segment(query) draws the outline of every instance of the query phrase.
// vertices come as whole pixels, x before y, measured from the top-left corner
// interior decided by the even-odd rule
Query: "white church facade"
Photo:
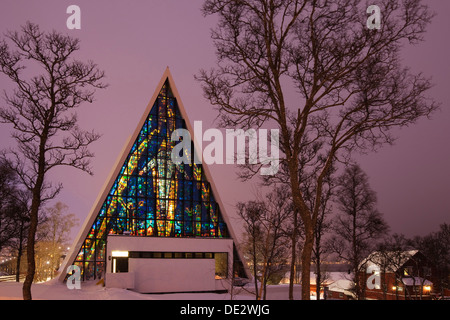
[[[227,291],[234,277],[249,277],[249,273],[235,242],[236,238],[206,164],[187,163],[174,163],[170,157],[175,143],[170,140],[173,131],[180,128],[188,130],[193,137],[193,131],[168,67],[162,77],[136,129],[125,147],[85,221],[72,248],[61,268],[60,281],[67,279],[65,271],[72,264],[81,269],[81,279],[85,281],[103,279],[106,287],[121,287],[144,293],[194,292]]]

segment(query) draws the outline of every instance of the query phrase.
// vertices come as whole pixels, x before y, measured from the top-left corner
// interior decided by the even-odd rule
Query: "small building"
[[[351,279],[352,275],[347,272],[331,271],[333,272],[322,272],[322,276],[323,280],[321,282],[320,289],[320,299],[323,300],[325,299],[330,300],[350,300],[354,299],[354,295],[352,291],[353,286],[353,282]],[[317,289],[316,276],[315,272],[311,272],[310,277],[310,295],[312,300],[317,299]]]
[[[130,289],[145,293],[190,292],[221,291],[228,290],[235,277],[244,278],[251,277],[235,242],[235,236],[221,200],[206,164],[196,162],[196,141],[190,140],[192,154],[189,163],[176,163],[171,159],[175,144],[171,137],[176,129],[188,130],[190,134],[194,133],[168,67],[158,85],[138,125],[124,149],[84,223],[77,238],[61,268],[60,280],[65,281],[67,267],[73,265],[79,268],[82,281],[103,279],[106,286]]]
[[[419,250],[411,250],[407,251],[376,251],[371,253],[360,265],[367,271],[358,273],[358,278],[364,290],[366,299],[387,300],[424,300],[433,298],[433,267],[425,256]]]
[[[329,284],[325,287],[326,294],[326,298],[330,300],[354,300],[355,296],[353,290],[354,285],[353,281],[345,278],[341,278],[334,281]]]

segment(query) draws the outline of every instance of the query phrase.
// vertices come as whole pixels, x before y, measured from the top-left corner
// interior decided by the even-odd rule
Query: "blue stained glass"
[[[208,222],[206,222],[202,221],[201,226],[201,235],[205,237],[209,237],[210,235],[210,226]]]
[[[146,218],[147,208],[147,207],[146,203],[145,198],[138,198],[137,207],[137,217],[140,218]]]
[[[175,221],[174,224],[174,228],[175,228],[174,232],[176,237],[181,237],[183,234],[183,222],[181,221]]]
[[[130,196],[135,196],[136,194],[136,177],[134,176],[130,176],[132,177],[129,177],[127,188],[127,195]]]
[[[159,118],[158,121],[158,134],[160,137],[164,137],[166,140],[167,130],[167,119],[165,118]]]
[[[193,171],[192,164],[185,164],[184,167],[185,177],[184,175],[185,180],[192,180],[193,175]]]
[[[98,216],[98,217],[102,217],[106,216],[107,208],[107,204],[105,200],[105,204],[104,202],[101,209],[100,208],[100,212]]]
[[[175,115],[178,121],[178,119],[179,119],[183,121],[185,120],[181,118],[183,117],[182,116],[180,111],[179,108],[175,108]],[[185,127],[185,125],[181,126],[179,127]]]
[[[158,138],[156,135],[151,137],[148,148],[148,153],[149,157],[152,157],[156,155],[158,151]]]
[[[136,141],[132,146],[130,153],[131,154],[133,154],[138,148],[138,141]]]
[[[209,221],[209,203],[207,202],[202,202],[202,213],[201,220],[207,222],[205,221]]]
[[[146,202],[147,202],[147,219],[155,219],[155,199],[153,198],[148,198]]]
[[[201,184],[194,182],[193,185],[194,185],[193,190],[193,200],[196,201],[200,201],[201,199]]]
[[[112,195],[114,194],[118,195],[117,194],[118,180],[116,179],[111,189],[110,188],[110,193],[108,194]]]
[[[118,201],[118,205],[117,212],[119,217],[126,217],[127,213],[126,204],[125,198],[119,198]]]
[[[182,164],[178,165],[176,165],[176,178],[181,181],[182,180],[184,179],[184,165]]]
[[[185,121],[182,119],[177,119],[176,118],[175,123],[176,128],[184,128],[185,126]]]
[[[175,209],[175,214],[174,219],[178,221],[182,221],[184,218],[184,214],[183,201],[181,200],[177,200],[176,206]]]
[[[146,195],[146,177],[138,177],[137,184],[137,195],[142,197]]]
[[[143,154],[138,161],[138,174],[140,175],[144,175],[146,173],[147,169],[148,157],[147,159],[146,154]]]
[[[154,181],[153,177],[149,177],[147,178],[146,193],[147,197],[155,197],[154,188]],[[152,175],[151,171],[150,174],[151,175]]]
[[[145,139],[147,139],[148,131],[148,129],[146,125],[144,125],[138,137],[138,139],[137,143],[138,147],[142,147],[141,146]]]
[[[193,182],[191,181],[184,181],[184,199],[187,200],[192,200],[193,188]]]
[[[151,115],[150,114],[147,120],[148,133],[151,134],[153,133],[153,130],[157,129],[157,116]]]
[[[176,195],[175,194],[176,199],[183,200],[184,198],[184,181],[182,180],[177,180],[177,184]]]
[[[158,101],[159,99],[156,101],[155,102],[152,108],[151,107],[150,115],[155,116],[157,117],[158,115]]]

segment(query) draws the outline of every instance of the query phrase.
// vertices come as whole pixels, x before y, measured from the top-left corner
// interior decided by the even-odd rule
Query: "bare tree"
[[[31,198],[28,191],[21,189],[20,182],[15,171],[11,170],[11,164],[5,159],[0,159],[0,253],[5,246],[10,253],[17,252],[16,267],[16,281],[19,282],[21,257],[24,246],[25,233],[29,223],[29,203]]]
[[[343,174],[339,177],[336,191],[337,195],[337,204],[340,211],[335,220],[333,228],[335,233],[330,244],[334,251],[343,259],[351,264],[354,278],[355,278],[355,294],[358,299],[363,298],[365,286],[361,286],[357,278],[358,274],[364,266],[360,264],[375,246],[378,238],[387,233],[388,227],[381,214],[376,208],[377,201],[375,192],[370,187],[367,176],[358,165],[353,165],[345,169]]]
[[[358,0],[206,0],[202,9],[205,15],[218,15],[219,21],[212,33],[219,65],[210,71],[202,70],[196,78],[202,83],[205,97],[219,110],[222,124],[243,127],[259,126],[265,123],[275,125],[280,131],[280,149],[289,174],[289,182],[294,204],[305,227],[305,240],[302,252],[302,299],[309,299],[309,275],[315,228],[319,211],[324,177],[328,169],[338,157],[345,161],[350,152],[358,150],[372,150],[384,144],[394,142],[390,128],[411,125],[418,119],[428,115],[437,108],[437,104],[424,95],[432,84],[421,74],[414,75],[400,63],[400,48],[407,42],[414,44],[419,43],[432,16],[421,0],[383,0],[378,2],[382,12],[380,29],[367,29],[367,7]],[[316,203],[312,211],[306,204],[298,178],[299,160],[303,145],[320,141],[321,147],[316,157],[323,159],[316,183]],[[260,169],[261,165],[254,165],[254,172]]]
[[[17,185],[18,181],[17,177],[14,171],[12,171],[6,161],[0,161],[0,253],[3,248],[10,245],[12,240],[15,238],[17,230],[16,225],[16,219],[15,215],[18,205],[16,198],[18,191]]]
[[[316,283],[316,299],[320,301],[320,289],[323,282],[326,281],[326,274],[322,273],[322,261],[330,252],[329,247],[324,239],[324,238],[332,229],[332,223],[329,217],[332,212],[332,200],[334,196],[335,180],[333,174],[335,169],[331,167],[324,181],[324,186],[322,192],[320,208],[318,213],[316,227],[315,225],[314,240],[314,244],[312,252],[312,261],[315,265]],[[309,201],[311,210],[312,210],[315,202],[314,196],[315,194],[313,187],[310,192],[305,192],[306,197]]]
[[[56,269],[58,271],[61,261],[61,257],[70,240],[69,237],[71,229],[79,224],[79,219],[72,213],[67,213],[68,206],[58,201],[53,207],[46,208],[46,221],[40,226],[39,231],[42,235],[41,241],[45,243],[45,250],[41,250],[41,255],[46,257],[45,259],[50,271],[49,277],[54,278]]]
[[[284,228],[287,218],[291,213],[291,202],[286,200],[286,191],[284,186],[275,189],[264,197],[260,195],[258,200],[238,204],[238,209],[239,216],[244,220],[244,227],[247,232],[246,241],[247,252],[252,258],[254,280],[255,282],[256,299],[266,299],[267,288],[267,284],[271,276],[280,271],[284,265],[287,258],[288,245],[285,243],[289,241],[285,238]],[[259,289],[257,282],[259,278],[260,284]]]
[[[12,251],[16,252],[16,282],[20,281],[21,260],[24,250],[26,247],[27,234],[29,229],[30,217],[30,211],[31,193],[27,190],[19,189],[15,195],[16,206],[14,210],[14,219],[16,223],[16,232],[13,241],[10,246]],[[38,224],[43,220],[41,216],[38,220]]]
[[[267,195],[263,202],[266,209],[261,216],[262,225],[264,237],[264,241],[261,246],[262,256],[261,288],[259,296],[265,300],[267,292],[267,284],[271,276],[280,271],[287,260],[287,256],[288,248],[287,244],[288,240],[284,235],[284,231],[287,217],[291,215],[292,209],[291,200],[285,197],[288,193],[285,186],[274,187],[274,190]]]
[[[441,296],[444,296],[444,289],[450,289],[450,225],[446,223],[440,224],[440,231],[434,232],[422,237],[418,236],[412,240],[413,245],[417,247],[431,262],[435,269],[435,274],[437,282],[436,285],[436,289],[440,292]]]
[[[236,206],[239,217],[243,220],[244,234],[244,249],[250,257],[252,268],[256,299],[257,300],[259,299],[258,292],[258,265],[259,261],[258,254],[257,245],[261,240],[261,230],[260,225],[261,223],[258,217],[259,216],[259,212],[263,210],[262,204],[255,201],[250,201],[246,203],[238,203]]]
[[[80,130],[74,110],[84,102],[93,102],[95,88],[104,88],[105,86],[101,81],[104,75],[91,60],[86,63],[73,59],[73,54],[80,49],[79,40],[53,31],[48,33],[42,32],[38,26],[29,22],[19,32],[8,32],[0,45],[0,71],[8,77],[15,85],[14,91],[9,94],[5,93],[5,100],[7,107],[0,108],[0,121],[13,126],[12,135],[18,147],[2,154],[12,160],[12,168],[19,176],[22,183],[32,194],[29,231],[27,243],[27,273],[23,288],[23,297],[27,300],[31,299],[31,286],[35,272],[34,249],[39,210],[42,204],[56,196],[62,187],[61,183],[54,187],[48,179],[48,172],[58,166],[70,166],[92,174],[89,165],[93,154],[86,148],[100,137],[98,133]],[[24,70],[31,66],[33,70],[41,69],[42,73],[28,78]],[[10,43],[15,48],[10,48]]]
[[[16,282],[19,282],[21,266],[21,261],[23,250],[26,246],[26,236],[29,225],[29,208],[31,199],[31,195],[28,190],[24,190],[20,183],[17,173],[12,168],[12,164],[6,159],[0,159],[0,253],[4,247],[12,254],[16,254]]]

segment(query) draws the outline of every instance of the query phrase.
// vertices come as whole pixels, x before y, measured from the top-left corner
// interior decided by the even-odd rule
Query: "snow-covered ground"
[[[81,282],[81,289],[68,289],[65,284],[54,280],[43,283],[32,284],[32,296],[34,300],[231,300],[230,293],[223,294],[209,293],[189,293],[167,294],[141,294],[130,290],[104,287],[93,282]],[[23,283],[9,282],[0,282],[0,300],[22,300],[22,287]],[[268,287],[267,300],[288,300],[288,285],[277,285]],[[255,300],[254,295],[243,290],[241,288],[237,288],[233,299],[238,300]],[[300,287],[295,285],[294,292],[294,299],[300,299]]]

